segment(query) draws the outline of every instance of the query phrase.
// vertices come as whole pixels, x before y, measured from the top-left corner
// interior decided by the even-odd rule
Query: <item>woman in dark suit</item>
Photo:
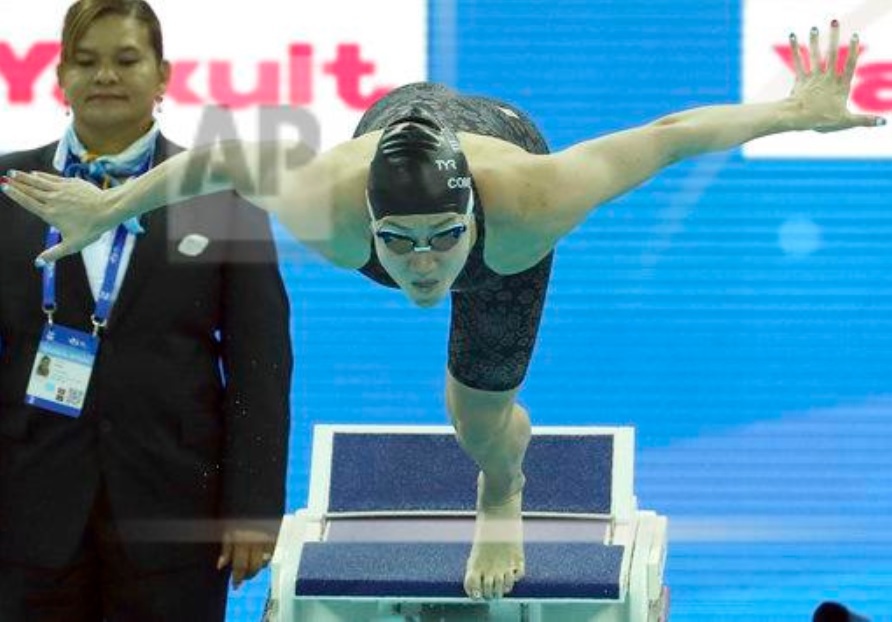
[[[283,510],[291,365],[287,304],[267,217],[227,192],[184,203],[173,216],[163,209],[140,221],[132,220],[45,272],[34,271],[31,258],[55,238],[44,223],[0,196],[0,500],[0,617],[4,622],[205,621],[224,620],[229,576],[236,586],[268,563]],[[160,25],[150,6],[141,0],[81,0],[71,6],[65,18],[58,78],[71,109],[72,124],[59,142],[0,158],[0,166],[54,172],[109,188],[145,172],[179,150],[160,134],[153,112],[168,83],[171,68],[164,60]],[[45,370],[38,362],[54,352],[53,365]]]

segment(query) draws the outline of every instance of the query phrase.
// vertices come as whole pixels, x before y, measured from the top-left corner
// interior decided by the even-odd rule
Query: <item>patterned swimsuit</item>
[[[529,269],[513,275],[500,275],[491,270],[484,262],[485,227],[484,208],[475,191],[475,218],[479,234],[465,266],[451,289],[452,305],[448,366],[452,376],[469,387],[491,391],[505,391],[519,386],[524,379],[533,351],[547,290],[552,261],[551,253]],[[381,128],[404,116],[414,103],[424,103],[431,107],[452,130],[491,136],[511,142],[532,153],[549,153],[545,140],[524,113],[508,104],[487,98],[462,96],[443,86],[429,83],[417,83],[398,88],[380,100],[365,113],[356,130],[355,137]],[[384,286],[397,287],[380,263],[372,245],[371,259],[359,271]]]

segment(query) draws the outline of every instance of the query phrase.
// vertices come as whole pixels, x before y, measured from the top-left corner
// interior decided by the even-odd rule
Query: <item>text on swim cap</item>
[[[447,185],[449,189],[466,188],[471,188],[471,177],[450,177],[447,181]]]
[[[438,170],[442,171],[447,170],[457,170],[457,166],[456,161],[452,159],[444,160],[436,159],[435,162],[437,166]]]

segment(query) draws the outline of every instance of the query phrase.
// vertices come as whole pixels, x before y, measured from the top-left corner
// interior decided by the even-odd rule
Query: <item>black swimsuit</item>
[[[525,376],[532,354],[546,295],[552,260],[551,253],[531,268],[513,275],[499,275],[484,263],[485,226],[484,207],[475,192],[475,219],[479,234],[464,268],[451,288],[452,308],[448,366],[452,375],[465,385],[482,390],[505,391],[519,386]],[[380,100],[365,113],[356,130],[355,137],[381,128],[404,116],[413,103],[426,103],[456,132],[462,131],[499,138],[513,143],[532,153],[549,153],[545,140],[524,113],[510,105],[488,98],[462,96],[438,84],[417,83],[398,88]],[[378,261],[373,244],[371,258],[359,271],[384,286],[397,286]]]

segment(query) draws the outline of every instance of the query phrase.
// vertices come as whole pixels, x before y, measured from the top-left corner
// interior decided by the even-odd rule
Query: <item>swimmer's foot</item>
[[[525,570],[521,513],[524,479],[522,475],[510,493],[500,499],[491,499],[487,494],[484,476],[482,472],[478,478],[477,513],[473,546],[467,563],[464,584],[466,593],[472,598],[497,599],[511,592],[516,582],[523,578]]]

